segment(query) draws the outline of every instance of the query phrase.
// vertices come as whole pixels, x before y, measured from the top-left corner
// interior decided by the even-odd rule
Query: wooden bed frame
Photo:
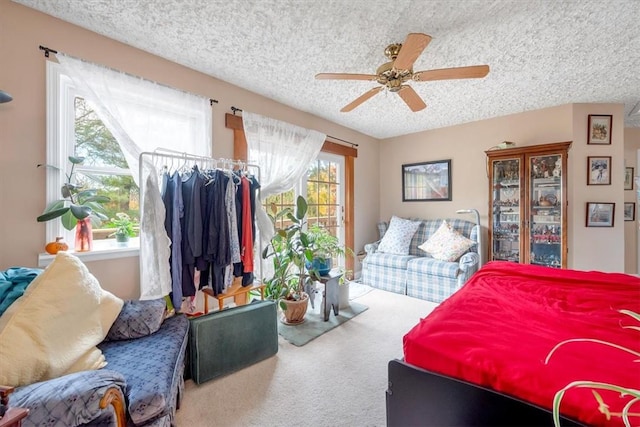
[[[503,426],[507,427],[520,426],[553,426],[553,420],[551,411],[483,387],[425,370],[394,358],[388,364],[388,388],[386,392],[386,404],[387,426],[431,426],[435,427],[456,426]],[[584,425],[561,416],[562,427],[575,427]]]

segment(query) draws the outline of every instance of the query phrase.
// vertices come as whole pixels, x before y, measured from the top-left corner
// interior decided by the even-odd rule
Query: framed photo
[[[402,171],[403,201],[452,201],[451,184],[451,160],[445,160],[416,163],[402,165]]]
[[[598,157],[590,156],[586,159],[588,163],[587,168],[588,173],[587,176],[587,185],[611,185],[611,179],[610,173],[611,167],[611,156],[602,156]]]
[[[625,167],[624,185],[624,189],[627,190],[633,190],[634,176],[634,168],[632,167]]]
[[[613,227],[614,223],[615,203],[587,202],[586,217],[586,227]]]
[[[609,145],[611,144],[611,133],[612,115],[588,115],[588,137],[587,142],[588,144]]]
[[[635,202],[625,202],[624,205],[624,220],[627,221],[635,221]]]

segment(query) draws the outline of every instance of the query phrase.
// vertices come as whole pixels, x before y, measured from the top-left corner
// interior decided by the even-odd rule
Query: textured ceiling
[[[474,1],[442,0],[324,0],[13,0],[19,3],[181,64],[288,105],[377,138],[384,138],[499,116],[569,103],[624,103],[626,127],[640,127],[640,115],[628,116],[640,97],[640,0],[561,1],[555,0]],[[403,41],[409,32],[421,32],[433,36],[432,42],[415,62],[414,70],[488,64],[492,70],[485,79],[438,81],[411,84],[428,106],[425,110],[413,114],[395,93],[382,92],[349,113],[339,113],[342,107],[377,84],[376,82],[315,80],[314,75],[321,72],[340,72],[374,74],[377,67],[387,60],[382,51],[388,44]]]

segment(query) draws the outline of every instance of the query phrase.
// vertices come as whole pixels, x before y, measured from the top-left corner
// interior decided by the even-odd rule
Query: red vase
[[[75,237],[75,252],[82,252],[91,251],[92,249],[93,238],[92,233],[92,227],[90,219],[88,217],[77,221]]]

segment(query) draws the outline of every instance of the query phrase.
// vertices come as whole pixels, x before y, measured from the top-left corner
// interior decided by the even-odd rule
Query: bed
[[[577,381],[591,381],[640,390],[640,320],[632,314],[640,312],[640,278],[624,274],[553,269],[539,266],[494,261],[486,264],[464,286],[411,329],[403,338],[404,359],[390,361],[388,367],[387,426],[534,426],[553,425],[553,399],[557,392]],[[591,425],[624,426],[621,414],[633,397],[597,387],[573,387],[564,392],[559,406],[562,426]],[[630,407],[632,425],[640,424],[640,402]]]

